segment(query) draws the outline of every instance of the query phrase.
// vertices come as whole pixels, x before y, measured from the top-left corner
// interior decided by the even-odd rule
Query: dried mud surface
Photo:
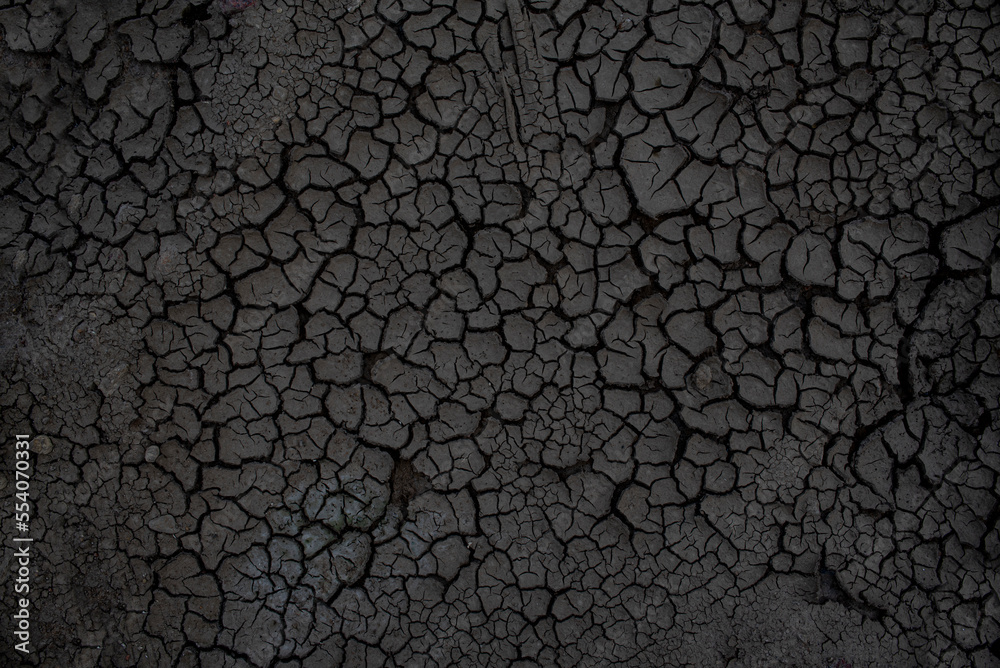
[[[24,658],[10,647],[12,550],[5,525],[0,663],[51,667],[616,666],[724,667],[1000,666],[1000,126],[1000,8],[988,0],[151,0],[0,0],[0,485],[12,497],[13,433],[49,435],[53,448],[34,457],[32,653]]]

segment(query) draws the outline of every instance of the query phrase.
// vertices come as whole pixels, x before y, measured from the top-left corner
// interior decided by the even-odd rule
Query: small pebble
[[[31,443],[31,450],[40,455],[45,455],[50,453],[54,447],[51,438],[46,435],[39,435],[34,438]]]
[[[712,373],[710,368],[706,365],[702,363],[695,372],[694,380],[696,387],[700,390],[704,390],[708,388],[712,381]]]
[[[159,446],[153,445],[147,448],[145,452],[145,461],[149,463],[154,463],[159,456],[160,452]]]

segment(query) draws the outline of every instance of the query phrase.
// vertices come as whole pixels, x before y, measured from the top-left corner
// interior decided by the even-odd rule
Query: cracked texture
[[[34,653],[8,660],[37,666],[316,667],[343,666],[1000,666],[1000,356],[1000,58],[1000,9],[985,0],[910,1],[412,0],[123,0],[0,2],[0,391],[4,448],[23,430],[52,437],[36,458]]]

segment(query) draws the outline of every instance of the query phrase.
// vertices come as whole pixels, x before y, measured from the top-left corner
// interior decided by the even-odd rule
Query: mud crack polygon
[[[14,433],[49,436],[51,450],[35,453],[33,653],[0,650],[10,665],[101,667],[561,666],[817,667],[1000,666],[1000,7],[989,0],[149,0],[0,0],[0,434],[7,496]],[[4,584],[0,616],[10,621],[15,602]],[[14,569],[8,540],[0,569]]]

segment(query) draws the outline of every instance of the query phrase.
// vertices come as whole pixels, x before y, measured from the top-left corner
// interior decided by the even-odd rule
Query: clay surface
[[[358,667],[1000,667],[1000,5],[980,0],[0,0],[0,487],[5,535],[0,560],[0,664],[50,667],[317,668]],[[32,652],[15,652],[12,638],[14,433],[32,435]]]

